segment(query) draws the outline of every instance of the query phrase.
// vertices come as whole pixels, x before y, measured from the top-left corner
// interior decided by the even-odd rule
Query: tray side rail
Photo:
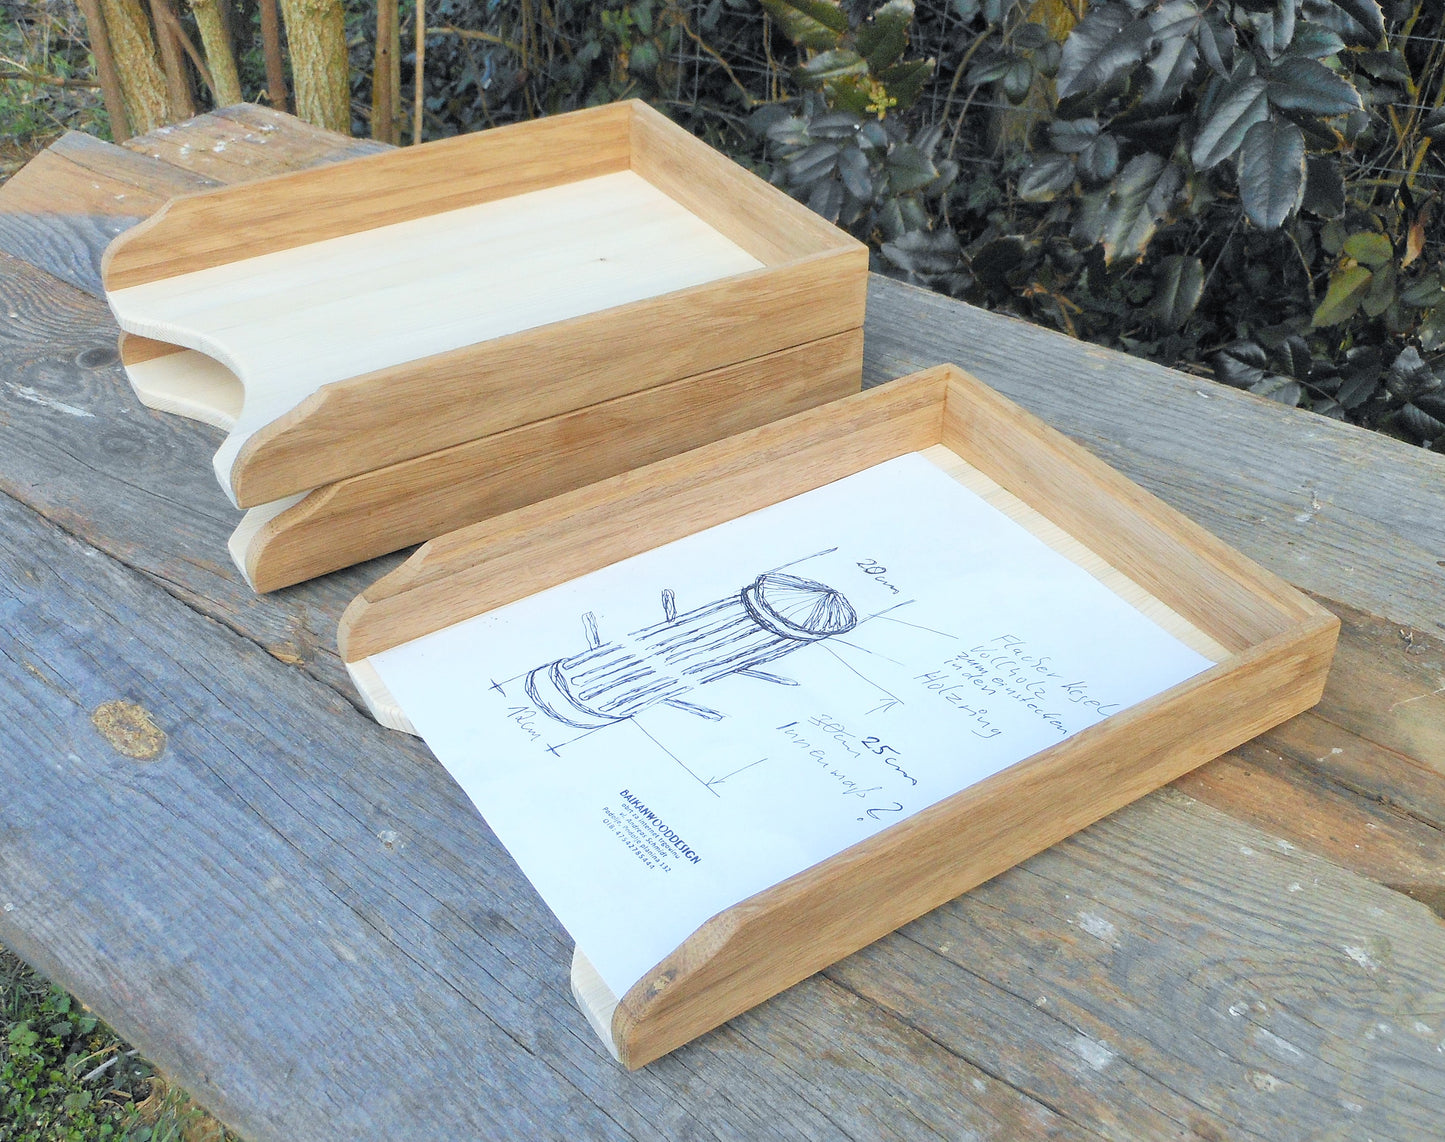
[[[860,468],[939,443],[946,370],[936,369],[820,407],[433,539],[403,564],[356,597],[342,616],[337,638],[343,660],[354,662],[605,566],[836,480]]]
[[[260,255],[630,168],[630,111],[626,104],[611,104],[569,115],[517,124],[215,190],[174,198],[157,213],[113,241],[102,258],[102,279],[108,292]],[[238,246],[236,234],[245,234],[244,244]]]
[[[612,1015],[610,1046],[621,1063],[635,1070],[1201,764],[1318,702],[1336,641],[1337,625],[1313,619],[981,782],[739,904],[708,921],[622,998]]]

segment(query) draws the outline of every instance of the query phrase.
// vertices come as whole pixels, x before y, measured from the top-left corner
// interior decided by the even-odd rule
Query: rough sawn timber
[[[344,604],[395,558],[257,599],[215,555],[237,517],[205,470],[219,433],[139,407],[114,362],[114,327],[100,300],[0,255],[0,689],[0,773],[14,793],[0,807],[1,939],[94,1004],[251,1141],[352,1136],[637,1138],[1418,1137],[1421,1107],[1443,1120],[1441,922],[1401,891],[1445,907],[1443,758],[1409,754],[1438,740],[1445,704],[1445,640],[1427,637],[1445,602],[1413,587],[1444,554],[1439,458],[874,277],[866,350],[873,380],[955,358],[1273,570],[1343,601],[1339,680],[1315,712],[1203,769],[1184,787],[1212,805],[1157,794],[798,986],[648,1070],[625,1076],[605,1057],[567,995],[568,944],[428,754],[358,714],[330,638]],[[360,146],[266,111],[273,133],[207,116],[134,145],[182,164],[274,155]],[[147,706],[172,739],[154,763],[121,758],[90,725],[89,711],[118,696]],[[1239,438],[1258,448],[1255,481],[1239,476]],[[1413,600],[1421,615],[1373,618],[1389,599]],[[329,939],[383,958],[342,961]],[[259,893],[276,865],[285,884]]]

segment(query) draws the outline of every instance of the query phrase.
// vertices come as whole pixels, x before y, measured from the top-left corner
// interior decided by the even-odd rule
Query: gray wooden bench
[[[95,272],[104,243],[178,192],[348,157],[373,147],[245,106],[134,139],[123,148],[67,135],[0,189],[0,942],[73,991],[247,1139],[436,1138],[1434,1138],[1445,1118],[1445,459],[883,279],[871,283],[865,370],[870,384],[945,360],[966,367],[1339,613],[1345,624],[1332,682],[1321,706],[986,884],[639,1073],[611,1062],[569,997],[570,943],[457,788],[418,741],[379,728],[362,711],[333,649],[341,608],[396,557],[258,599],[224,558],[235,516],[210,472],[217,432],[140,407],[115,363],[115,333]]]

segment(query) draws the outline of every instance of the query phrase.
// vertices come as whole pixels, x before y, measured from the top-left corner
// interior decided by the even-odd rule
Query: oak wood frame
[[[914,815],[711,918],[621,998],[609,995],[580,956],[574,966],[574,993],[605,1042],[624,1066],[638,1068],[1146,793],[1317,703],[1323,688],[1340,624],[1334,616],[1081,448],[954,366],[940,366],[895,383],[774,423],[434,540],[355,599],[341,619],[338,644],[348,663],[904,453],[943,444],[1094,551],[1223,646],[1228,655],[1214,667]]]
[[[637,100],[496,129],[181,198],[111,243],[101,265],[106,289],[115,290],[288,248],[611,172],[633,169],[763,263],[759,270],[481,342],[325,385],[247,440],[230,469],[231,491],[239,507],[260,505],[534,421],[862,326],[867,279],[867,248]],[[142,351],[157,355],[154,341]]]

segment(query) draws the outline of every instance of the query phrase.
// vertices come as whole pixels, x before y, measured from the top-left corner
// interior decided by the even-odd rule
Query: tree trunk
[[[177,32],[175,12],[170,0],[150,0],[150,8],[173,120],[189,118],[196,113],[190,82]]]
[[[416,0],[414,84],[414,107],[412,145],[422,142],[424,103],[425,79],[426,20],[425,0]]]
[[[218,107],[239,103],[243,100],[236,63],[226,31],[223,15],[219,0],[189,0],[191,9],[196,19],[213,83],[213,92]]]
[[[140,133],[148,132],[171,121],[173,116],[165,79],[157,62],[155,45],[148,21],[137,0],[100,0],[131,128]]]
[[[350,134],[350,108],[348,74],[348,53],[345,39],[344,14],[341,0],[282,0],[282,9],[291,57],[297,116],[319,127]]]
[[[281,43],[280,25],[277,12],[277,0],[258,0],[267,78],[267,98],[271,106],[280,111],[287,111],[288,97]]]
[[[97,78],[100,83],[109,120],[113,142],[120,143],[131,137],[123,93],[112,54],[108,34],[98,0],[79,0],[79,5],[85,20],[92,54],[96,63]]]
[[[397,0],[378,0],[377,11],[376,40],[372,79],[372,137],[381,142],[395,145],[398,141],[397,120],[400,94],[399,89],[399,25]]]

